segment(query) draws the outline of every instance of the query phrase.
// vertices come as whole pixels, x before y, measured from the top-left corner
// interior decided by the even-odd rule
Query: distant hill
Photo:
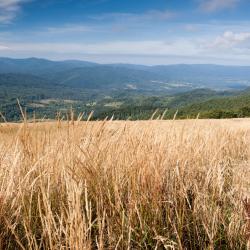
[[[151,68],[150,70],[162,76],[166,77],[170,80],[177,80],[181,82],[190,82],[201,87],[211,88],[216,90],[229,89],[243,89],[250,85],[250,66],[231,66],[211,65],[207,65],[178,65],[156,66]]]
[[[148,119],[157,108],[160,114],[168,109],[166,117],[172,118],[178,108],[177,118],[194,117],[199,113],[203,117],[212,118],[248,116],[248,109],[250,105],[250,67],[207,65],[176,65],[150,66],[127,64],[100,64],[76,60],[62,61],[53,61],[35,58],[21,59],[0,58],[0,111],[10,120],[20,120],[20,112],[16,102],[18,98],[24,108],[25,106],[28,115],[35,113],[40,117],[44,116],[54,118],[57,112],[65,112],[72,108],[77,112],[86,112],[95,111],[94,119],[98,119],[114,115],[119,119]]]
[[[39,76],[17,73],[6,73],[4,74],[0,74],[0,106],[9,101],[12,100],[16,101],[17,98],[24,100],[38,100],[50,98],[68,99],[79,100],[85,100],[85,98],[91,98],[91,93],[87,93],[83,88],[78,88],[60,84],[52,80]],[[93,90],[92,94],[96,93]]]
[[[37,98],[41,98],[44,94],[45,93],[51,93],[54,89],[52,84],[48,80],[41,77],[26,74],[14,73],[7,73],[5,74],[0,74],[0,104],[2,104],[8,101],[12,100],[16,100],[16,98],[25,98],[28,96],[31,98],[37,96]]]
[[[83,87],[89,89],[123,90],[127,89],[139,91],[158,91],[166,93],[173,93],[182,92],[198,88],[208,88],[216,90],[224,90],[243,89],[250,86],[250,67],[229,66],[209,65],[176,65],[150,66],[123,64],[109,64],[105,65],[83,61],[72,60],[64,61],[53,61],[35,58],[21,59],[0,58],[0,73],[14,73],[29,74],[51,80],[57,84],[63,84],[76,87]]]
[[[218,97],[203,101],[191,104],[188,104],[180,109],[180,116],[187,115],[194,116],[199,113],[202,118],[222,118],[245,117],[250,117],[250,91],[246,90],[245,92],[242,92],[237,95],[235,95],[223,98],[218,98]]]
[[[209,115],[213,118],[213,111],[219,109],[221,105],[216,105],[217,102],[225,103],[225,105],[228,101],[232,104],[234,99],[238,99],[239,103],[242,97],[242,92],[219,92],[208,89],[195,89],[197,90],[190,91],[183,93],[176,94],[171,96],[161,96],[147,97],[149,96],[139,97],[141,96],[125,99],[120,98],[119,101],[123,101],[123,104],[118,107],[112,109],[100,111],[98,112],[97,116],[102,118],[114,116],[117,119],[149,119],[156,110],[158,110],[156,116],[162,114],[166,111],[165,118],[172,119],[177,111],[177,118],[183,118],[190,117],[195,118],[200,112],[204,118],[210,118]],[[250,105],[250,94],[244,94],[245,97]],[[244,100],[242,100],[241,104],[235,105],[235,107],[243,107]],[[228,110],[225,106],[221,106],[221,110]],[[212,106],[211,114],[207,113]],[[238,111],[237,109],[234,110]]]
[[[187,89],[191,89],[191,86],[187,85],[183,85],[183,88],[178,90],[174,86],[170,86],[167,82],[163,82],[164,78],[160,76],[156,73],[148,71],[135,69],[131,69],[124,67],[117,66],[97,65],[99,66],[75,68],[67,71],[57,73],[52,77],[53,81],[69,86],[76,87],[80,87],[88,89],[101,89],[102,91],[107,90],[126,90],[147,91],[149,90],[153,92],[161,91],[168,92],[175,92],[184,91]]]
[[[74,60],[62,61],[52,61],[44,59],[35,58],[19,59],[4,58],[0,58],[0,73],[18,73],[29,74],[48,77],[52,74],[56,72],[61,72],[78,67],[85,67],[97,65],[94,63]]]
[[[121,107],[104,111],[98,116],[103,118],[108,116],[109,117],[114,116],[119,119],[149,119],[153,113],[157,110],[156,117],[163,114],[167,110],[164,118],[172,119],[176,113],[176,119],[191,118],[195,118],[199,115],[200,118],[211,118],[215,119],[226,118],[235,118],[250,117],[250,91],[248,90],[241,92],[217,92],[206,89],[199,89],[197,90],[175,95],[170,97],[145,97],[142,102],[130,102],[130,105],[122,105]]]

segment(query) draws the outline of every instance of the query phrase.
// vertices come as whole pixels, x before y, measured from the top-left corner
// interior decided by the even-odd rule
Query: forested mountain
[[[97,65],[97,64],[89,62],[73,60],[65,61],[52,61],[44,59],[35,58],[19,59],[4,58],[0,58],[0,73],[18,73],[29,74],[48,77],[49,78],[51,73],[52,74],[56,72],[61,72],[78,67],[84,67]]]
[[[210,117],[214,118],[247,116],[247,109],[250,105],[250,67],[207,65],[181,65],[151,66],[120,64],[109,64],[105,65],[81,61],[62,61],[58,62],[35,58],[21,59],[0,58],[0,110],[8,120],[20,120],[20,113],[17,101],[18,98],[30,117],[34,112],[40,117],[54,118],[57,111],[64,112],[72,108],[78,112],[95,110],[94,118],[98,119],[114,115],[120,119],[148,119],[157,108],[160,114],[168,108],[166,117],[171,118],[178,108],[178,118],[195,117],[199,112],[201,117]]]
[[[20,59],[0,58],[0,73],[14,73],[29,74],[41,77],[45,79],[52,80],[56,84],[65,83],[66,85],[78,87],[86,87],[89,89],[103,88],[130,89],[139,89],[142,91],[145,89],[164,91],[166,93],[173,92],[177,92],[189,90],[196,88],[210,88],[219,90],[232,89],[241,89],[250,86],[250,67],[229,66],[209,65],[173,65],[151,66],[120,64],[109,64],[105,65],[82,61],[51,61],[43,59],[32,58],[24,59]]]

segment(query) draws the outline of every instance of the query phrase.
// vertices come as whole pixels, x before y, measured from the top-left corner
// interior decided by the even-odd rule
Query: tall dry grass
[[[64,123],[44,123],[15,125],[8,124],[0,125],[0,249],[246,249],[247,241],[247,223],[244,213],[243,199],[249,190],[249,146],[248,129],[235,124],[234,128],[224,122],[202,121],[172,121],[118,122],[113,121]]]

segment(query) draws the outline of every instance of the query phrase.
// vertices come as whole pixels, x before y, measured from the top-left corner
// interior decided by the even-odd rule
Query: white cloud
[[[21,9],[21,5],[27,2],[32,1],[30,0],[0,0],[0,24],[3,23],[3,24],[10,23],[17,15],[20,11]]]
[[[235,33],[231,31],[226,31],[222,36],[218,36],[213,42],[208,44],[207,46],[208,48],[221,49],[227,49],[234,48],[245,43],[249,41],[250,43],[250,32],[247,32]]]
[[[76,33],[89,32],[93,30],[94,29],[88,26],[82,25],[64,25],[66,26],[58,27],[50,27],[46,29],[48,30],[45,30],[49,33],[56,34],[73,33]]]
[[[0,52],[1,50],[5,50],[10,49],[6,46],[0,45]]]
[[[172,11],[166,10],[152,10],[142,13],[126,13],[122,12],[118,13],[107,13],[96,16],[91,16],[92,19],[100,20],[113,19],[121,21],[121,20],[126,21],[133,21],[131,22],[141,21],[162,20],[160,21],[172,19],[177,16],[177,13]]]
[[[195,46],[191,41],[187,41],[179,40],[169,43],[164,41],[119,41],[99,43],[10,43],[6,45],[9,51],[18,52],[29,52],[58,53],[71,54],[69,53],[92,54],[101,54],[106,55],[110,54],[125,55],[184,55],[192,55],[196,54],[197,50]]]
[[[184,26],[184,30],[190,32],[198,32],[200,30],[198,26],[199,25],[191,24],[187,24],[185,25]]]
[[[201,0],[200,5],[200,9],[205,12],[214,12],[219,11],[230,8],[234,8],[240,1],[241,0]]]
[[[54,59],[80,59],[106,63],[118,62],[122,62],[146,64],[158,64],[166,62],[171,64],[176,63],[212,63],[227,64],[250,65],[250,51],[249,47],[245,46],[240,47],[236,46],[242,43],[247,42],[250,38],[250,34],[246,33],[236,33],[226,32],[221,37],[221,38],[233,41],[234,46],[230,48],[226,46],[222,47],[218,43],[218,38],[210,39],[210,43],[204,39],[175,39],[174,41],[168,42],[163,40],[133,41],[122,41],[91,43],[62,43],[58,42],[52,43],[1,43],[0,47],[1,55],[3,56],[26,57],[30,56]],[[215,46],[215,42],[217,39],[217,46]],[[209,44],[214,44],[214,46],[209,46]]]
[[[117,62],[128,62],[132,63],[135,58],[137,63],[158,64],[167,60],[169,64],[173,58],[174,62],[183,63],[193,62],[198,63],[205,63],[242,64],[250,64],[250,40],[249,23],[241,23],[239,24],[218,26],[217,23],[210,26],[209,25],[195,24],[185,26],[184,24],[179,26],[183,31],[183,28],[193,33],[187,32],[184,37],[182,34],[174,36],[164,36],[153,39],[145,38],[130,40],[115,40],[94,42],[94,40],[88,42],[83,38],[78,37],[67,41],[58,39],[56,41],[48,43],[49,39],[36,39],[36,41],[45,41],[43,42],[25,42],[29,40],[32,41],[33,34],[28,34],[26,38],[22,42],[18,42],[15,36],[8,36],[0,41],[0,50],[2,56],[26,57],[30,56],[48,58],[73,59],[80,59],[95,58],[94,61],[111,62],[113,60]],[[85,26],[78,24],[52,28],[43,29],[55,33],[74,32],[81,31],[85,32]]]

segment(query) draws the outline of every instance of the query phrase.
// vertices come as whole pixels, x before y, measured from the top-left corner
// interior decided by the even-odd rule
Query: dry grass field
[[[250,193],[250,119],[240,120],[145,121],[125,122],[112,121],[94,122],[66,122],[7,124],[0,124],[0,249],[147,249],[246,249],[250,224],[247,220],[246,210],[250,210],[248,201],[242,202]]]

